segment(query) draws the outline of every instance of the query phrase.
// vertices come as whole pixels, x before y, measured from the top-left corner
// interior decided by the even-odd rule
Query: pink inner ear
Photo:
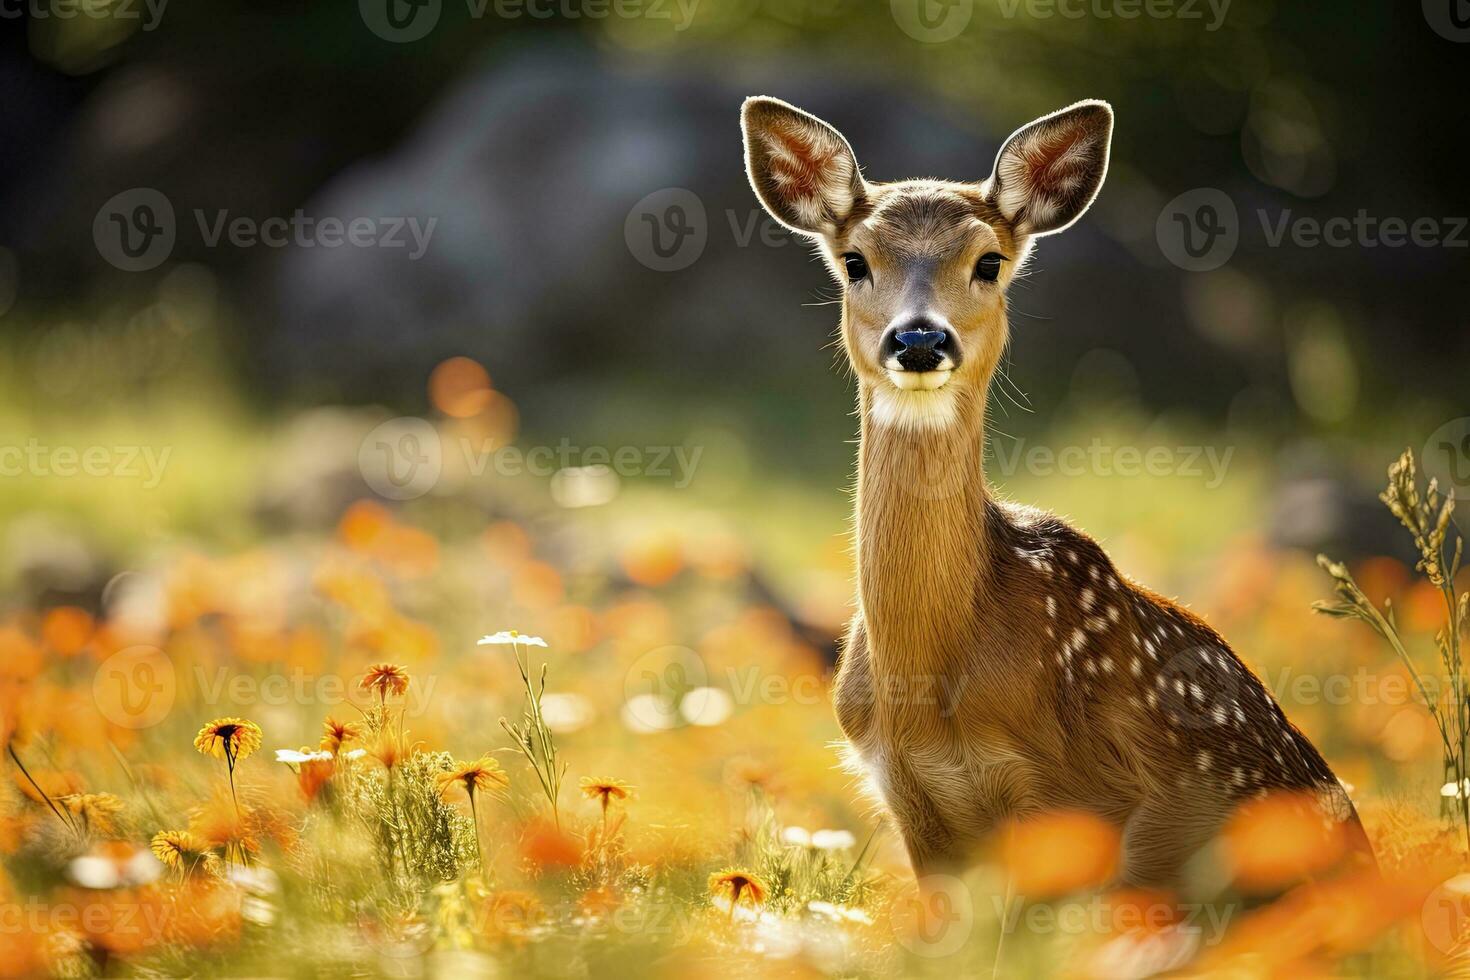
[[[769,131],[769,143],[771,151],[770,171],[782,194],[793,199],[813,199],[821,197],[834,161],[843,150],[839,144],[797,124],[782,123],[775,126]]]
[[[1050,196],[1064,195],[1074,189],[1081,177],[1081,171],[1089,162],[1095,138],[1082,125],[1062,123],[1053,126],[1029,139],[1023,140],[1018,148],[1034,192]]]

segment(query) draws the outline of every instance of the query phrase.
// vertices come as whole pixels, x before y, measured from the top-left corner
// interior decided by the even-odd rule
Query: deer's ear
[[[827,123],[780,100],[767,97],[747,98],[741,110],[747,172],[752,186],[761,203],[776,220],[795,231],[813,235],[830,234],[845,221],[864,192],[864,184],[854,154],[844,137]]]
[[[1110,105],[1100,101],[1084,101],[1036,120],[1019,129],[1009,137],[999,152],[987,189],[991,199],[1020,234],[1037,236],[1061,231],[1077,220],[1095,199],[1107,172],[1113,117]]]

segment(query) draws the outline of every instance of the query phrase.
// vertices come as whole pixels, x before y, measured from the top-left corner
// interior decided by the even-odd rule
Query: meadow
[[[120,416],[8,401],[6,425],[34,433],[50,464],[6,479],[6,604],[0,612],[0,741],[6,761],[0,811],[0,976],[1002,976],[1416,976],[1464,968],[1470,879],[1434,716],[1399,658],[1364,624],[1313,614],[1334,586],[1312,555],[1271,545],[1263,529],[1271,503],[1270,452],[1241,441],[1226,479],[1151,473],[1069,476],[1022,466],[996,480],[1006,492],[1062,511],[1098,534],[1130,575],[1188,603],[1222,631],[1351,786],[1384,875],[1329,874],[1343,842],[1275,799],[1244,809],[1196,868],[1193,901],[1114,889],[1118,833],[1085,814],[1068,814],[1007,827],[970,875],[919,895],[898,842],[839,765],[828,686],[834,638],[849,611],[851,571],[842,489],[723,474],[717,451],[703,480],[622,479],[604,463],[508,473],[446,448],[428,491],[395,500],[374,477],[372,432],[401,437],[385,411],[313,409],[263,424],[200,368]],[[476,365],[456,359],[431,378],[421,416],[441,446],[517,446],[516,407]],[[1397,557],[1368,557],[1347,569],[1374,603],[1391,602],[1408,648],[1435,675],[1434,633],[1444,624],[1443,591]],[[135,473],[60,476],[63,447],[169,447],[153,486],[141,452]],[[1046,433],[1052,447],[1134,439],[1135,419],[1119,414],[1109,423]],[[1199,431],[1155,426],[1150,444],[1199,444]]]

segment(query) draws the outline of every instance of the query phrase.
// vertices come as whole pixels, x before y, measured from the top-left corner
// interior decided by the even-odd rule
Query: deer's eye
[[[983,281],[992,282],[996,281],[999,275],[1004,256],[998,253],[987,253],[978,260],[975,272],[976,277]]]
[[[855,283],[867,278],[870,273],[866,262],[860,254],[854,253],[845,253],[842,257],[847,275],[850,282]]]

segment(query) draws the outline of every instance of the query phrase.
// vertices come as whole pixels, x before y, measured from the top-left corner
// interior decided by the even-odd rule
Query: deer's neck
[[[860,397],[861,430],[856,515],[860,607],[879,669],[939,666],[973,634],[987,583],[991,532],[983,467],[984,397],[960,390],[953,422],[939,429],[908,429],[873,422],[870,412],[872,395],[865,387]]]

